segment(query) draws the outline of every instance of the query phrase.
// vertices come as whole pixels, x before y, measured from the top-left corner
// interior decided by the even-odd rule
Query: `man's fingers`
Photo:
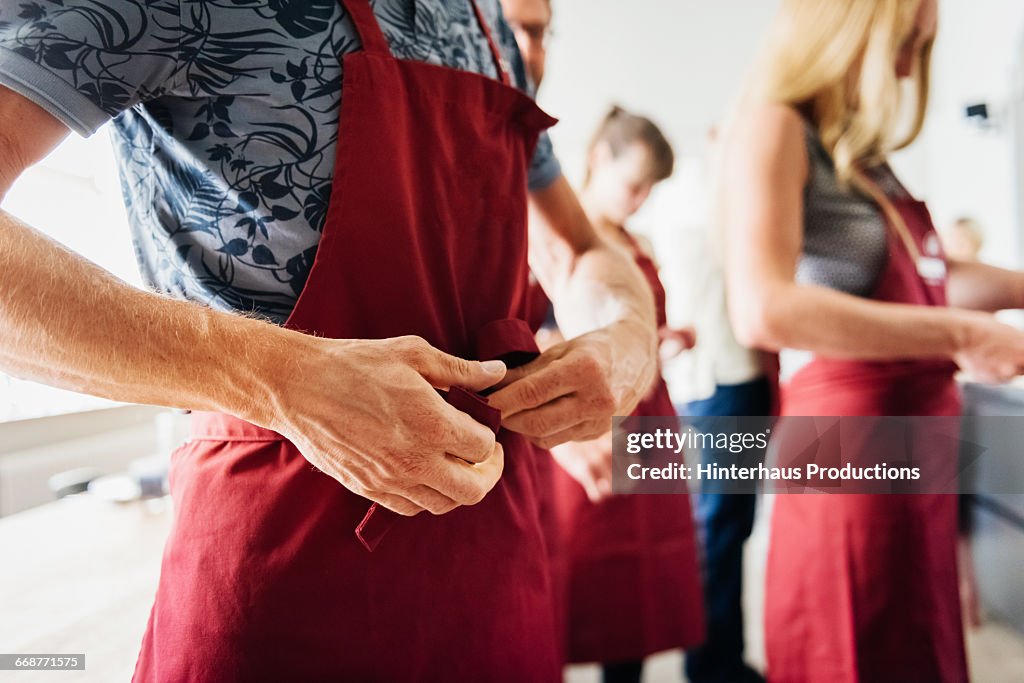
[[[611,429],[611,421],[592,420],[583,422],[562,431],[543,437],[528,437],[531,442],[543,449],[550,449],[571,441],[585,441],[593,439]]]
[[[487,459],[479,464],[470,464],[457,457],[447,456],[444,463],[436,471],[425,484],[462,505],[473,505],[480,502],[487,493],[496,485],[503,471],[504,453],[500,443],[495,443],[492,451]]]
[[[535,372],[546,364],[543,360],[543,356],[529,363],[513,368],[509,368],[500,382],[493,386],[499,390],[508,386]]]
[[[491,436],[490,446],[479,459],[479,464],[468,463],[464,458],[445,454],[437,464],[429,469],[425,476],[419,477],[422,481],[400,491],[388,493],[372,490],[360,492],[366,497],[403,516],[413,516],[425,510],[436,515],[445,514],[460,506],[477,504],[495,485],[503,472],[504,456],[502,446],[494,440],[491,432],[483,427],[484,432]]]
[[[502,421],[503,426],[528,437],[540,437],[549,436],[563,431],[576,425],[580,418],[580,407],[574,396],[563,396],[536,408],[517,413]]]
[[[402,337],[396,343],[399,355],[414,368],[435,388],[446,390],[456,385],[474,391],[480,391],[491,387],[502,380],[506,372],[506,365],[500,361],[469,361],[443,352],[431,346],[425,341],[417,337]]]
[[[488,428],[465,413],[446,404],[446,419],[449,419],[452,430],[450,438],[443,444],[446,452],[451,455],[474,464],[484,462],[493,454],[496,441],[494,433]]]
[[[568,383],[557,365],[551,364],[506,386],[488,397],[491,405],[501,411],[504,420],[526,410],[539,407],[561,397],[569,392],[572,385]]]
[[[432,514],[437,515],[445,514],[460,506],[458,502],[430,487],[425,485],[418,485],[404,492],[404,496],[413,503]]]
[[[469,415],[451,405],[435,392],[431,392],[431,396],[429,409],[422,417],[415,432],[432,446],[443,448],[444,452],[471,463],[479,463],[490,457],[495,443],[495,434],[491,430]]]
[[[380,492],[363,492],[363,496],[402,516],[414,516],[424,511],[423,507],[399,495]]]

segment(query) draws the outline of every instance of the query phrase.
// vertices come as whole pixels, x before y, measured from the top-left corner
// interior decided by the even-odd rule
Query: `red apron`
[[[698,645],[704,638],[704,616],[695,533],[689,496],[685,493],[661,495],[643,494],[615,495],[595,505],[587,497],[582,487],[557,465],[552,469],[558,544],[556,575],[566,596],[566,657],[569,662],[609,662],[637,660],[655,652]],[[660,377],[649,395],[637,406],[634,416],[676,416],[665,382]],[[634,245],[635,258],[648,279],[656,299],[659,326],[666,324],[665,294],[655,263]]]
[[[955,495],[800,494],[775,496],[767,574],[765,634],[770,683],[803,683],[823,681],[838,683],[962,683],[968,679],[959,605],[956,556],[957,500]],[[959,416],[960,396],[953,377],[957,367],[949,361],[860,362],[816,357],[783,386],[783,414],[801,416]],[[945,276],[927,279],[920,274],[906,246],[889,230],[888,263],[873,294],[874,300],[929,306],[946,306]],[[942,257],[926,205],[910,199],[895,199],[894,204],[922,253]]]
[[[159,587],[135,673],[135,681],[557,681],[562,674],[552,610],[552,584],[538,511],[539,476],[534,452],[522,436],[502,430],[498,436],[506,454],[503,478],[481,503],[440,516],[398,517],[352,493],[310,465],[292,444],[275,433],[226,415],[200,414],[193,417],[194,439],[173,455],[171,474],[176,520],[165,550]],[[527,168],[540,131],[554,122],[507,81],[393,57],[367,0],[342,0],[362,40],[363,51],[345,55],[339,142],[329,212],[311,275],[286,327],[329,338],[385,338],[414,333],[446,352],[468,358],[526,359],[515,351],[536,351],[524,317],[527,282],[526,205]],[[477,396],[454,390],[447,399],[497,430],[501,416]],[[501,72],[498,52],[478,11],[477,16]]]

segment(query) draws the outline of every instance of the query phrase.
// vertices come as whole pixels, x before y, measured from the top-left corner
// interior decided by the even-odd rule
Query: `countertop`
[[[123,504],[108,502],[85,493],[0,519],[0,546],[4,561],[0,563],[0,653],[85,653],[85,671],[38,671],[2,672],[0,679],[21,682],[60,681],[64,683],[130,681],[156,588],[162,548],[173,520],[169,498]]]

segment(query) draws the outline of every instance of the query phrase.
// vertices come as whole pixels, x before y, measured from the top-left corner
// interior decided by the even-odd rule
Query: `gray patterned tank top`
[[[818,285],[862,297],[871,295],[887,261],[887,227],[882,212],[872,200],[852,190],[843,190],[838,180],[834,163],[812,125],[807,124],[805,137],[809,162],[809,176],[804,191],[804,231],[802,248],[797,267],[796,278],[797,283]],[[782,381],[786,380],[812,358],[811,353],[786,349],[781,355]],[[906,192],[888,166],[882,166],[873,176],[887,194],[898,195]]]

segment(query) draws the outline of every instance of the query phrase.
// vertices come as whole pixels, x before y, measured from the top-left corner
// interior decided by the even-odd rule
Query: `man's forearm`
[[[304,337],[261,321],[215,311],[187,302],[177,301],[134,288],[0,211],[0,371],[14,376],[117,400],[205,410],[219,410],[254,419],[269,397],[265,369],[280,362],[273,349]]]
[[[598,238],[567,182],[562,179],[549,188],[531,195],[531,266],[552,302],[559,327],[568,339],[599,330],[612,337],[613,358],[623,382],[630,383],[642,392],[650,383],[656,371],[657,333],[653,296],[643,275],[628,254]]]
[[[618,326],[636,336],[636,341],[643,346],[656,345],[657,336],[651,332],[656,326],[652,294],[638,270],[623,252],[600,242],[576,257],[571,270],[567,269],[564,279],[555,280],[552,296],[556,320],[567,338],[610,326]]]
[[[594,232],[577,198],[565,179],[561,178],[548,188],[531,194],[530,209],[531,267],[552,301],[560,328],[568,338],[620,322],[627,322],[653,329],[655,324],[653,297],[640,271],[628,255],[602,241]]]
[[[612,364],[616,369],[612,385],[613,394],[620,398],[619,414],[627,414],[646,396],[656,378],[659,340],[652,294],[642,275],[627,256],[613,247],[603,245],[591,248],[579,256],[575,267],[555,299],[555,315],[560,327],[564,326],[569,337],[591,332],[595,336],[606,335]]]

